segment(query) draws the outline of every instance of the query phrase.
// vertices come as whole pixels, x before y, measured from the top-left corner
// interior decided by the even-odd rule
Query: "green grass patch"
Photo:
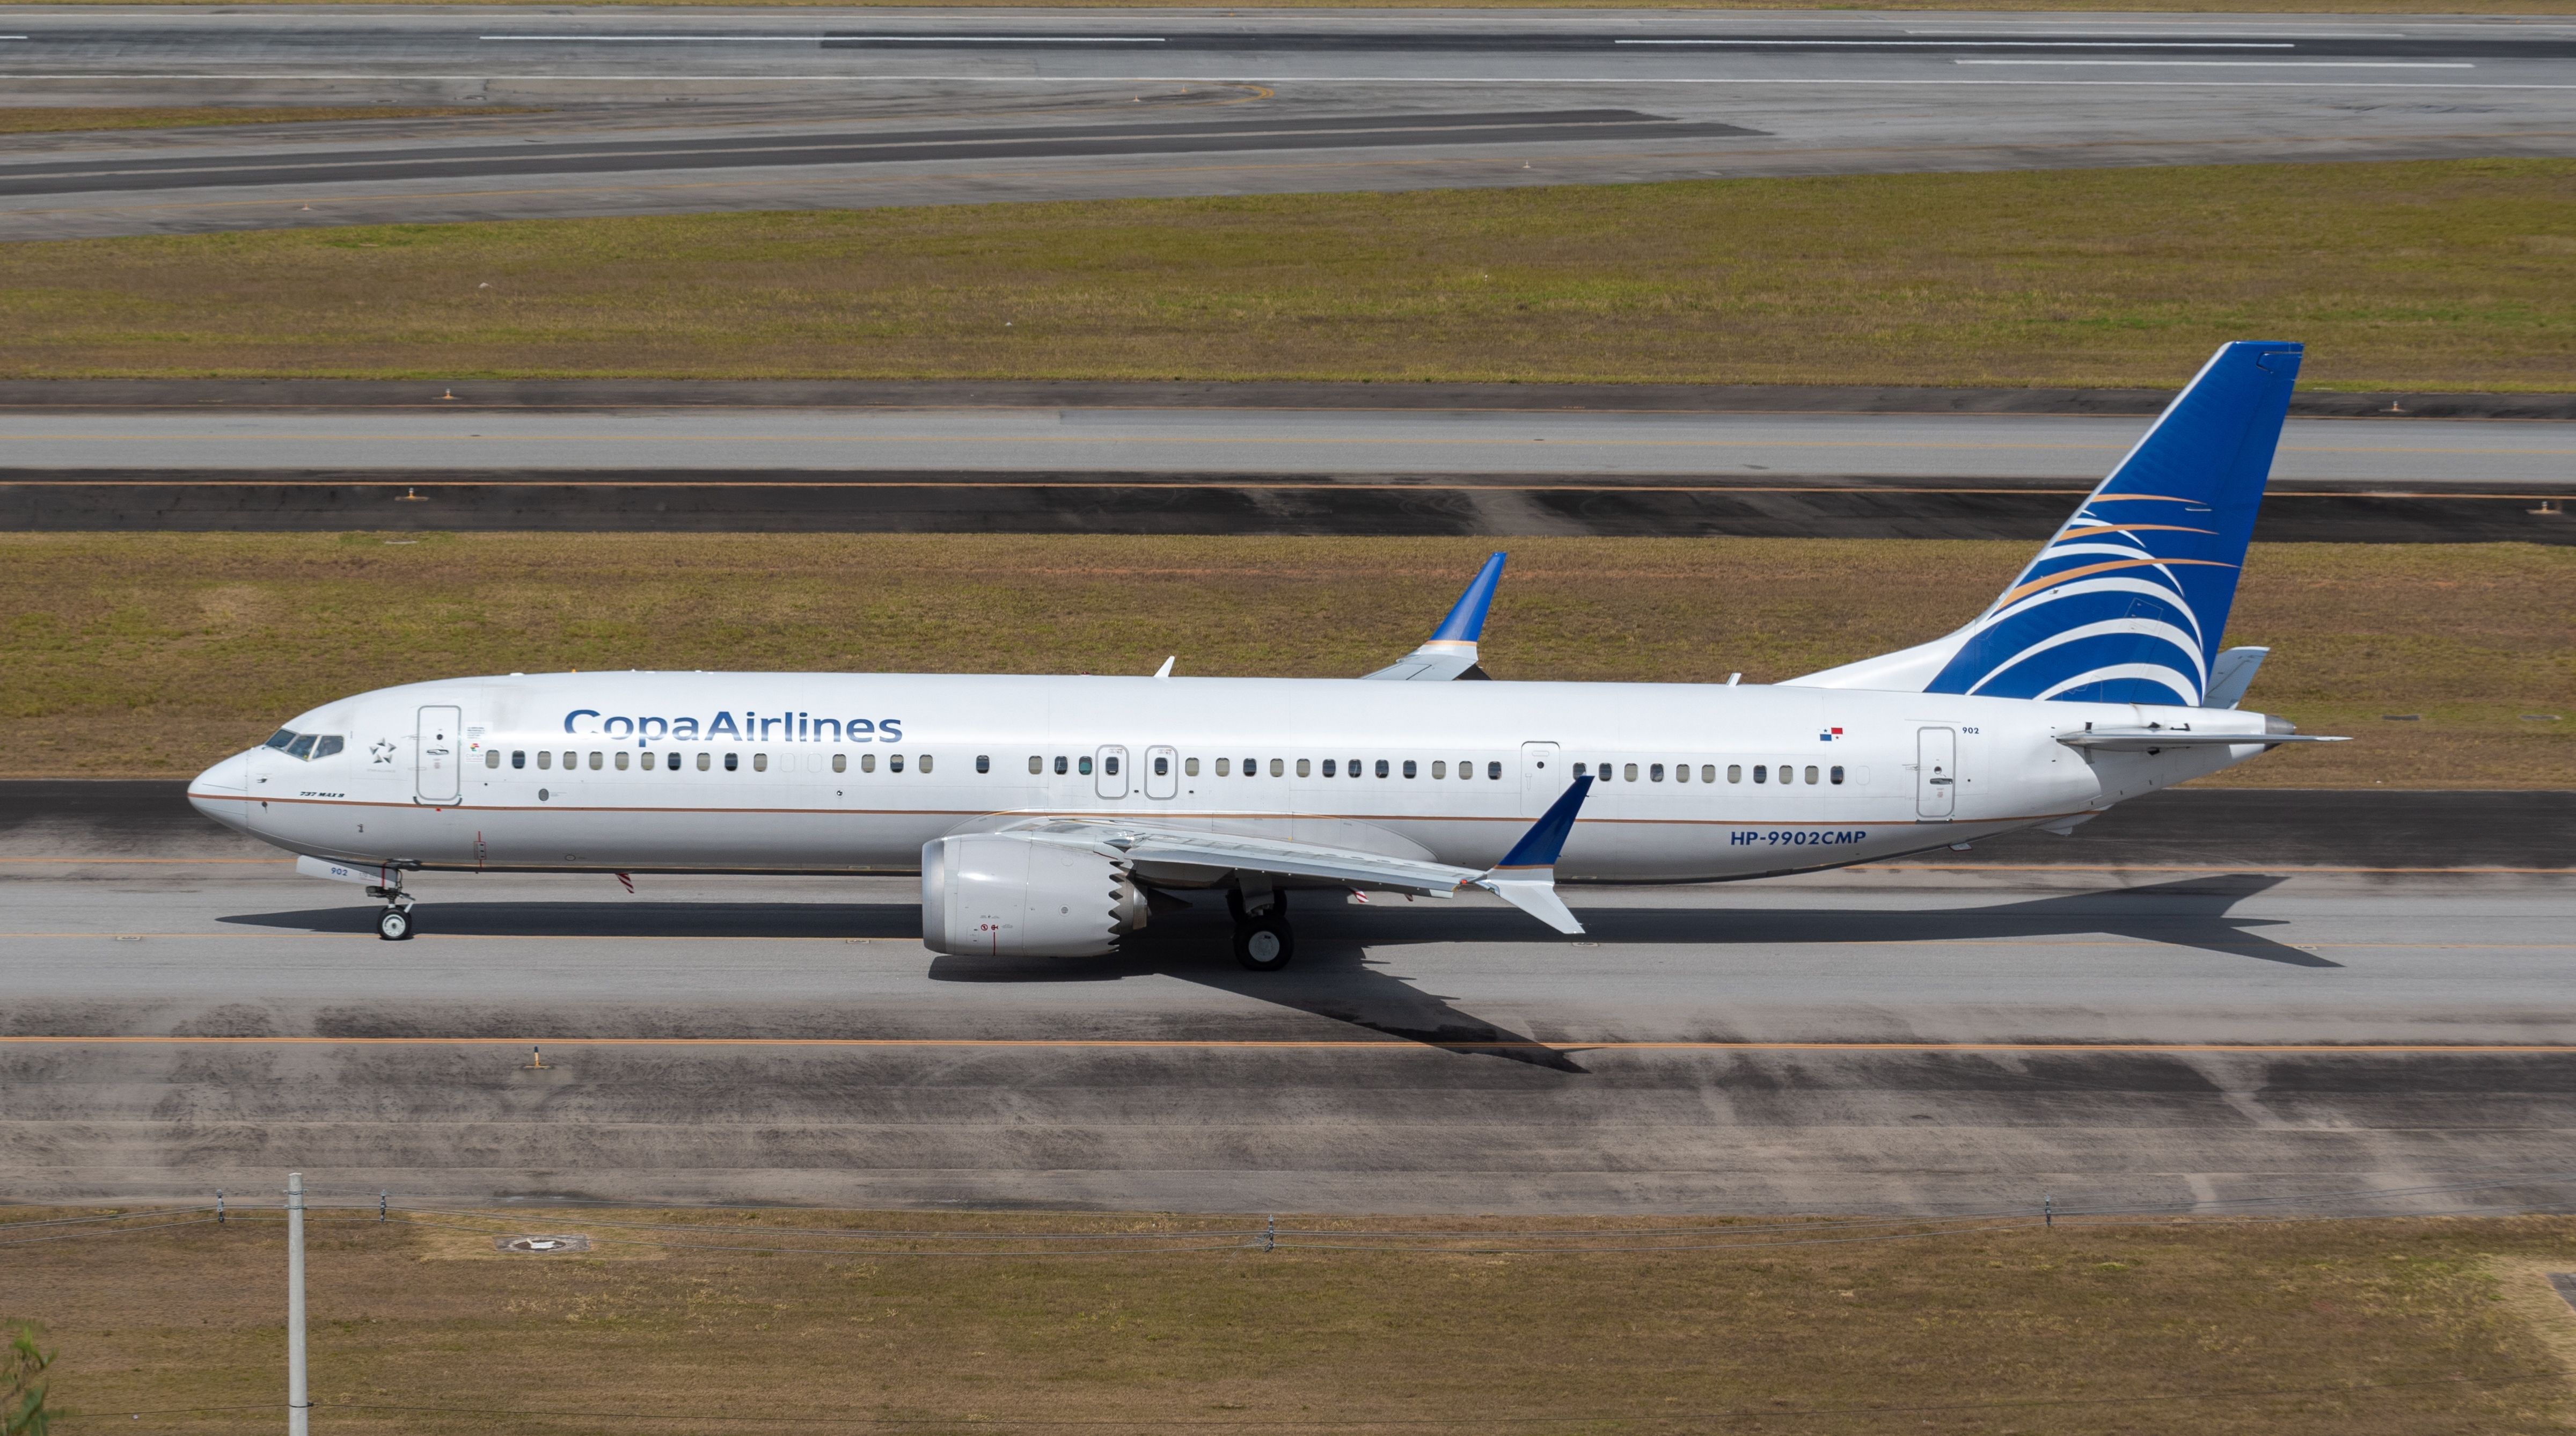
[[[0,275],[0,374],[19,376],[484,376],[922,377],[1643,381],[2108,386],[2180,384],[2224,339],[2304,339],[2310,387],[2559,391],[2576,388],[2576,160],[2482,160],[1725,180],[1635,185],[1086,202],[342,228],[31,243],[8,247]]]
[[[339,1210],[307,1219],[313,1425],[339,1433],[875,1430],[882,1421],[925,1432],[1393,1431],[2007,1433],[2023,1436],[2532,1436],[2569,1430],[2570,1315],[2542,1274],[2576,1265],[2576,1226],[2566,1217],[1873,1230],[1717,1219],[1282,1219],[1286,1229],[1363,1227],[1431,1250],[1130,1252],[1042,1257],[795,1254],[844,1229],[1115,1233],[1165,1247],[1259,1219],[1113,1215],[663,1211],[434,1215],[426,1226]],[[269,1433],[283,1398],[283,1234],[276,1213],[239,1206],[231,1223],[18,1247],[0,1316],[42,1321],[57,1405],[83,1417],[65,1427]],[[1540,1255],[1478,1250],[1441,1232],[1527,1249],[1531,1232],[1664,1228],[1627,1239],[1680,1246],[1684,1224],[1706,1250]],[[584,1232],[603,1242],[589,1254],[503,1258],[494,1234]]]
[[[1181,674],[1344,677],[1377,668],[1421,640],[1491,545],[1473,540],[903,535],[476,535],[0,534],[0,775],[182,776],[262,738],[287,717],[335,696],[434,676],[573,669],[676,669],[1147,673],[1175,653]],[[2275,647],[2249,704],[2361,742],[2281,750],[2233,770],[2220,781],[2274,786],[2576,787],[2576,549],[2520,545],[2258,545],[2249,561],[2228,641]],[[2028,561],[2029,543],[1869,540],[1519,539],[1484,642],[1485,665],[1503,680],[1774,681],[1926,640],[1969,619]]]
[[[0,134],[18,134],[255,125],[336,121],[459,117],[544,112],[530,107],[494,106],[404,106],[378,105],[344,106],[269,106],[0,107]]]

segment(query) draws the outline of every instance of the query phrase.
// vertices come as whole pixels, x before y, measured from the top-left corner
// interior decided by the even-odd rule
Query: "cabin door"
[[[1521,745],[1521,767],[1523,791],[1523,815],[1534,819],[1545,812],[1562,794],[1571,781],[1571,770],[1561,759],[1556,742],[1526,742]]]
[[[461,709],[453,706],[423,706],[417,710],[415,748],[417,802],[434,806],[451,806],[460,802],[460,759]]]
[[[1954,812],[1956,788],[1956,730],[1948,727],[1919,728],[1917,773],[1918,795],[1918,815],[1925,818],[1950,818]]]

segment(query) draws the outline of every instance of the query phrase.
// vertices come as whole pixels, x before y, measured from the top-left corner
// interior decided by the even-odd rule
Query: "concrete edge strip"
[[[2141,1043],[1535,1040],[1522,1038],[1483,1040],[1340,1039],[882,1038],[616,1037],[250,1036],[98,1035],[0,1036],[0,1047],[92,1045],[177,1046],[197,1045],[491,1048],[564,1047],[907,1049],[1087,1050],[1466,1051],[1517,1050],[1568,1052],[2070,1053],[2308,1055],[2576,1055],[2576,1044],[2374,1043]]]

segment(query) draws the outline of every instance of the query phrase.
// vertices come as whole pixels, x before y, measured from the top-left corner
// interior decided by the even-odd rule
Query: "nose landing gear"
[[[411,912],[415,899],[398,887],[371,887],[367,889],[368,895],[384,899],[388,904],[379,915],[377,926],[380,939],[388,941],[407,941],[414,935],[415,925]]]

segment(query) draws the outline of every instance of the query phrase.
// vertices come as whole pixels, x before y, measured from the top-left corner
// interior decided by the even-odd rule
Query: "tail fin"
[[[2224,344],[2110,475],[1987,610],[1967,626],[1930,644],[1793,680],[1792,685],[2198,706],[2207,691],[2303,350],[2297,343],[2248,342]]]

